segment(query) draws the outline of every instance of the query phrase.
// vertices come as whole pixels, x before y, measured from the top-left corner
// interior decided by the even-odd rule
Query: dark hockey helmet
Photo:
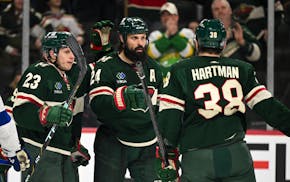
[[[196,37],[198,44],[200,47],[217,49],[221,50],[223,49],[226,42],[226,31],[223,24],[220,20],[216,19],[206,19],[202,20],[196,30]]]
[[[42,40],[42,51],[45,52],[49,52],[47,51],[53,50],[56,54],[58,53],[60,48],[63,48],[68,47],[67,43],[66,41],[69,36],[72,36],[72,34],[68,32],[48,32],[44,37]]]
[[[126,17],[124,18],[123,18],[119,25],[119,32],[122,36],[125,41],[126,39],[128,34],[140,34],[145,33],[147,37],[148,33],[148,27],[144,20],[138,17]]]

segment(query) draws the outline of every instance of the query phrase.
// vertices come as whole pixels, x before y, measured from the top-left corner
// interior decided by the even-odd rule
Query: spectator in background
[[[0,58],[1,56],[0,67],[1,87],[1,92],[4,87],[8,85],[10,80],[12,80],[13,74],[21,65],[22,38],[23,4],[23,0],[13,0],[13,2],[8,5],[5,9],[1,15],[0,20]],[[39,51],[41,44],[41,38],[45,33],[44,29],[40,25],[42,15],[34,10],[35,9],[30,8],[30,60],[37,60],[39,57]]]
[[[255,62],[259,60],[261,55],[261,50],[260,45],[258,41],[251,31],[245,26],[237,22],[232,19],[232,10],[230,5],[227,0],[213,0],[211,7],[213,17],[222,21],[225,27],[227,35],[227,45],[223,51],[222,54],[223,57],[228,57],[246,60],[249,62]]]
[[[48,31],[46,32],[53,31],[58,31],[58,32],[62,31],[66,31],[72,33],[76,38],[79,44],[83,45],[84,43],[84,31],[81,25],[78,21],[74,16],[70,14],[66,14],[65,10],[61,8],[62,2],[62,0],[47,0],[48,11],[44,12],[43,16],[42,25]]]
[[[147,52],[150,57],[157,60],[163,67],[163,74],[166,74],[170,66],[177,62],[182,58],[187,58],[194,55],[194,49],[193,40],[195,37],[194,33],[190,29],[186,28],[179,29],[178,24],[179,17],[178,15],[178,11],[176,7],[173,3],[168,2],[161,6],[160,13],[160,17],[164,30],[156,30],[152,32],[149,36],[149,43]]]
[[[14,73],[13,71],[13,76],[11,81],[7,86],[3,88],[3,92],[1,89],[1,95],[5,103],[11,96],[12,96],[14,91],[17,86],[18,83],[20,79],[22,74],[21,73],[21,69],[15,69]]]
[[[290,24],[290,0],[286,0],[283,2],[284,16],[285,16],[284,18],[285,24],[286,22],[289,26]]]
[[[191,20],[188,24],[188,28],[190,29],[195,33],[197,26],[198,28],[199,22],[194,20],[192,22]]]

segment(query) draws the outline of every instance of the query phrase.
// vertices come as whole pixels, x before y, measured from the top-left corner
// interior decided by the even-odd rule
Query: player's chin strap
[[[68,98],[63,107],[68,108],[72,102],[78,89],[82,82],[83,78],[84,78],[87,71],[87,68],[86,63],[87,65],[86,59],[81,47],[80,46],[75,38],[76,37],[71,36],[69,37],[68,37],[66,41],[68,46],[72,51],[77,59],[77,64],[80,70],[78,76],[77,80],[73,88],[72,89],[70,94]],[[44,152],[52,139],[57,129],[57,125],[55,123],[51,128],[43,144],[40,152],[36,158],[34,162],[29,169],[28,174],[25,179],[25,182],[28,182],[33,174],[35,170],[33,169],[35,168]]]

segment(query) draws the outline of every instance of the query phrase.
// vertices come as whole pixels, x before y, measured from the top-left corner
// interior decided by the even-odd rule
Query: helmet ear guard
[[[220,20],[216,19],[205,19],[201,21],[196,30],[196,36],[197,42],[199,47],[204,48],[210,48],[214,49],[221,50],[224,48],[226,41],[226,31],[223,24]]]

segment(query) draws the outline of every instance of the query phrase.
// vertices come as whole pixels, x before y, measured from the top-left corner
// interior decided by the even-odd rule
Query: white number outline
[[[37,74],[33,75],[32,73],[28,73],[26,76],[26,78],[22,86],[23,87],[33,89],[37,89],[38,85],[39,87],[39,83],[41,80],[41,76]],[[31,82],[32,80],[32,84]]]
[[[235,79],[230,79],[225,81],[223,85],[220,89],[215,85],[211,83],[203,84],[198,86],[196,90],[194,92],[194,96],[195,100],[202,99],[204,99],[206,94],[208,93],[210,95],[210,99],[205,101],[204,102],[204,108],[206,109],[198,109],[198,113],[204,117],[204,118],[209,119],[215,116],[220,113],[222,113],[227,116],[231,115],[238,111],[245,113],[246,108],[244,103],[243,100],[243,94],[242,87],[239,82]],[[229,102],[223,109],[218,103],[220,100],[222,95],[223,99],[228,101]],[[232,96],[232,89],[235,89],[236,93],[236,96]]]
[[[215,38],[216,40],[217,36],[217,32],[210,32],[210,38]]]

